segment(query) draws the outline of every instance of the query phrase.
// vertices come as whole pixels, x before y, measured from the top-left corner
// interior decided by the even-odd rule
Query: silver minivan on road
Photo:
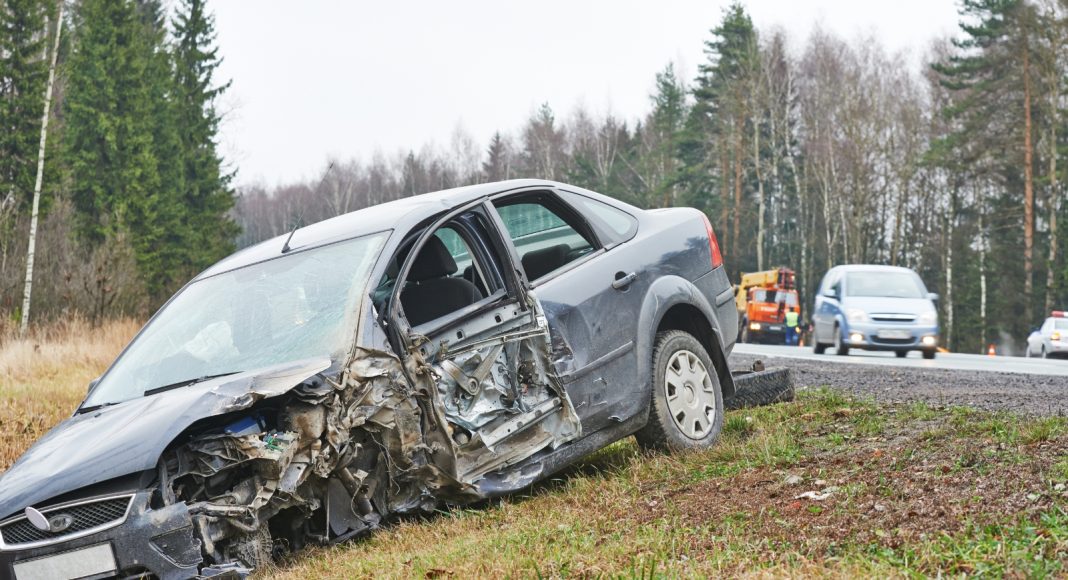
[[[899,357],[905,357],[910,350],[920,350],[925,358],[932,359],[936,356],[939,335],[938,316],[935,304],[939,295],[928,292],[922,280],[913,270],[900,267],[873,265],[844,265],[832,268],[824,277],[819,288],[812,311],[814,352],[821,354],[831,345],[839,355],[847,355],[851,348],[892,351]]]

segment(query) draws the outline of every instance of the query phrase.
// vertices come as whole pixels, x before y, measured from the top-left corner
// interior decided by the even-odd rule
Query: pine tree
[[[500,132],[495,132],[490,142],[482,169],[486,180],[492,182],[510,179],[512,175],[512,166],[511,152],[507,142]]]
[[[706,62],[699,65],[699,74],[694,84],[693,95],[695,100],[687,120],[686,131],[679,144],[679,156],[683,164],[682,178],[695,199],[690,203],[707,210],[718,210],[717,226],[721,231],[721,241],[730,240],[725,249],[729,256],[728,262],[739,268],[739,241],[744,162],[748,155],[746,124],[749,116],[751,86],[756,69],[755,62],[759,58],[756,29],[741,3],[734,3],[725,11],[723,19],[712,31],[713,38],[705,43]],[[719,199],[714,192],[719,185]]]
[[[150,49],[144,55],[146,62],[144,81],[148,92],[152,131],[152,150],[158,162],[160,211],[156,217],[156,225],[162,236],[151,252],[161,265],[159,273],[152,278],[149,292],[153,297],[163,299],[208,264],[196,263],[198,247],[195,237],[195,221],[184,195],[187,189],[184,167],[186,152],[180,135],[183,120],[180,115],[174,57],[166,39],[166,22],[160,0],[136,0],[136,6],[145,44]]]
[[[182,0],[173,23],[175,41],[174,64],[177,122],[182,158],[181,168],[182,200],[189,237],[186,243],[191,264],[196,269],[204,268],[232,251],[238,227],[228,215],[234,204],[234,194],[231,186],[232,174],[225,172],[216,144],[219,129],[220,117],[215,107],[216,101],[229,86],[229,82],[217,84],[214,76],[220,62],[215,43],[214,17],[205,10],[205,0]]]
[[[961,28],[965,36],[952,42],[958,51],[945,61],[933,65],[943,86],[953,91],[956,101],[942,112],[956,124],[954,132],[933,146],[933,157],[945,161],[960,169],[982,163],[994,166],[1005,186],[1004,193],[994,201],[995,215],[1005,216],[1020,215],[1013,207],[1023,206],[1022,243],[1003,227],[998,230],[1003,239],[995,247],[1005,255],[994,262],[1006,267],[996,279],[1005,295],[1021,295],[1017,282],[1022,279],[1022,297],[1006,307],[1005,318],[1017,320],[1011,326],[1015,334],[1023,335],[1028,320],[1033,319],[1034,177],[1033,144],[1036,73],[1032,63],[1037,21],[1033,6],[1023,0],[963,0]],[[1023,273],[1015,272],[1021,253]]]
[[[159,120],[153,115],[159,110],[153,100],[160,93],[150,82],[158,79],[153,73],[153,59],[160,48],[143,20],[139,7],[128,0],[85,0],[79,7],[75,44],[70,60],[65,107],[65,160],[69,168],[72,198],[79,215],[79,233],[89,244],[102,244],[122,233],[128,233],[146,289],[150,295],[158,296],[169,284],[173,274],[166,244],[175,222],[167,219],[178,211],[163,184],[156,147]]]
[[[648,184],[653,188],[653,194],[659,198],[661,207],[669,207],[675,205],[678,191],[679,169],[676,157],[685,125],[687,112],[685,88],[676,75],[673,64],[669,64],[665,69],[656,75],[656,91],[652,97],[653,107],[646,130],[653,133],[655,141],[654,149],[650,153],[655,169],[656,182]]]
[[[43,0],[0,0],[0,206],[27,208],[31,202],[35,175],[42,107],[48,68],[46,56],[47,40],[46,21],[50,18],[51,6]]]

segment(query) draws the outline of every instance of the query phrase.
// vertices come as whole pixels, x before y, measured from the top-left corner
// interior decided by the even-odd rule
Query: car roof
[[[436,213],[483,197],[513,190],[534,187],[558,187],[593,195],[600,199],[608,199],[603,196],[571,186],[547,180],[531,179],[517,179],[448,189],[404,198],[372,206],[301,227],[293,235],[289,248],[295,251],[364,235],[391,230],[400,227],[406,228]],[[281,251],[289,232],[241,250],[221,260],[207,269],[194,279],[197,280],[280,256]]]

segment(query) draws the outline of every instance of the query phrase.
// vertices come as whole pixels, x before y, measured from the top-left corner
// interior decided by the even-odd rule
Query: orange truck
[[[800,315],[799,297],[796,288],[795,273],[792,269],[782,267],[772,270],[743,274],[740,283],[736,288],[736,304],[739,314],[739,341],[744,342],[765,342],[781,344],[787,344],[786,312],[795,312]]]

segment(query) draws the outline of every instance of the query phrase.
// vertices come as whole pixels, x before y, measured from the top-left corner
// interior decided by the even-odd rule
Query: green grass
[[[757,575],[786,576],[1068,576],[1068,496],[1055,485],[1068,481],[1068,430],[1063,419],[1038,419],[919,405],[885,407],[830,391],[803,392],[797,402],[728,413],[720,442],[709,451],[673,456],[641,453],[630,439],[617,443],[528,492],[481,506],[397,521],[362,541],[303,551],[260,575],[275,578],[332,577],[615,577],[658,578]],[[794,499],[805,491],[833,490],[826,500]],[[787,485],[789,476],[801,477],[801,484]]]

